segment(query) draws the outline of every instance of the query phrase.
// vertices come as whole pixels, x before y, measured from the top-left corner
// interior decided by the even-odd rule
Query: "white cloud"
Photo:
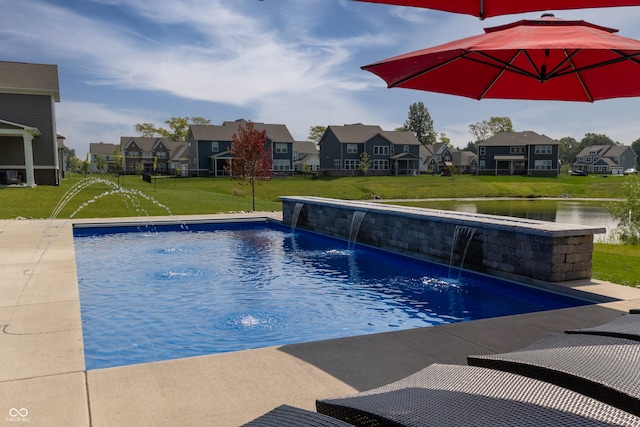
[[[134,123],[153,122],[161,122],[155,112],[116,108],[108,105],[83,102],[65,101],[56,105],[57,132],[65,137],[65,145],[76,150],[76,156],[83,158],[89,150],[89,143],[102,142],[118,144],[121,136],[135,135]]]
[[[159,123],[172,116],[204,116],[216,122],[244,118],[286,124],[297,139],[306,138],[309,126],[360,122],[392,129],[404,122],[410,103],[423,101],[433,116],[437,132],[445,132],[457,146],[463,146],[471,139],[467,125],[494,116],[510,116],[518,130],[533,130],[554,137],[571,135],[579,139],[588,131],[604,133],[627,144],[637,138],[632,116],[637,101],[607,103],[586,109],[575,104],[475,101],[452,96],[385,88],[384,81],[358,68],[363,64],[483,32],[482,28],[540,16],[536,13],[481,20],[468,16],[344,0],[335,1],[319,0],[156,0],[93,0],[93,4],[111,12],[109,16],[87,12],[87,8],[55,6],[43,0],[2,0],[6,13],[0,14],[0,55],[3,59],[60,64],[61,75],[62,102],[57,105],[59,130],[76,149],[95,141],[118,142],[120,136],[133,133],[134,123],[150,122]],[[560,18],[583,20],[620,29],[620,35],[639,38],[640,27],[635,24],[640,16],[640,7],[556,12]],[[120,10],[123,19],[113,19]]]

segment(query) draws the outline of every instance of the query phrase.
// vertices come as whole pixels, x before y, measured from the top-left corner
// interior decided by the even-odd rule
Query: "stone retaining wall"
[[[475,228],[464,263],[464,267],[487,272],[500,272],[544,281],[557,282],[591,278],[592,266],[593,235],[606,232],[604,227],[591,227],[488,215],[384,205],[378,203],[349,201],[312,197],[279,197],[283,204],[283,223],[291,225],[296,204],[302,204],[295,226],[348,240],[354,211],[366,212],[357,235],[358,242],[448,264],[452,253],[453,238],[457,225]],[[458,242],[459,246],[455,247],[453,265],[459,265],[465,242]]]

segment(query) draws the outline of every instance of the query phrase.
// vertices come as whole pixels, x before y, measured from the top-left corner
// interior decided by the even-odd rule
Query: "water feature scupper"
[[[296,226],[302,209],[304,205],[304,203],[296,203],[293,210],[291,224],[291,233],[292,235],[295,231]]]
[[[451,272],[454,260],[454,255],[459,252],[460,255],[460,263],[458,269],[458,280],[459,280],[467,253],[471,242],[477,230],[475,227],[463,226],[459,225],[455,227],[453,235],[449,263],[449,270],[448,277],[451,278]]]
[[[365,211],[354,211],[353,214],[350,229],[348,241],[348,248],[350,251],[354,249],[358,233],[360,229],[361,224],[367,212]]]

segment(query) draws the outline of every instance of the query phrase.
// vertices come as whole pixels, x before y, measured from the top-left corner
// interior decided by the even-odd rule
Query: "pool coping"
[[[198,357],[89,371],[85,371],[79,301],[71,220],[1,220],[0,225],[0,323],[3,332],[0,338],[0,424],[5,424],[100,426],[201,424],[232,426],[242,424],[281,404],[313,409],[315,400],[371,388],[399,379],[432,363],[465,363],[466,355],[508,351],[523,347],[548,333],[601,324],[632,308],[640,307],[640,290],[596,280],[563,283],[565,287],[617,300],[589,306],[441,326]],[[281,212],[181,216],[186,221],[254,220],[258,218],[281,220]],[[139,222],[131,218],[72,220],[75,224]],[[176,221],[176,217],[151,217],[153,221]]]

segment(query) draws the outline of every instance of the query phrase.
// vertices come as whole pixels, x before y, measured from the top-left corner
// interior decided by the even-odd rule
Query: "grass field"
[[[125,176],[118,179],[109,175],[90,175],[87,182],[81,175],[69,175],[59,187],[39,186],[31,189],[11,188],[0,188],[0,219],[23,218],[49,218],[66,192],[83,183],[92,183],[67,201],[57,218],[80,218],[103,217],[206,214],[227,212],[250,211],[252,206],[251,187],[226,178],[159,178],[148,184],[138,176]],[[369,200],[375,196],[384,199],[463,198],[472,197],[521,197],[525,198],[548,197],[618,198],[625,176],[603,178],[595,175],[584,177],[564,175],[554,178],[462,175],[453,177],[424,175],[420,176],[376,177],[319,177],[315,179],[300,177],[276,178],[256,186],[256,211],[279,211],[282,207],[277,197],[287,195],[327,197],[345,199]],[[631,286],[640,285],[640,248],[623,245],[596,244],[593,259],[593,277]],[[107,181],[120,184],[125,190],[115,193]]]

